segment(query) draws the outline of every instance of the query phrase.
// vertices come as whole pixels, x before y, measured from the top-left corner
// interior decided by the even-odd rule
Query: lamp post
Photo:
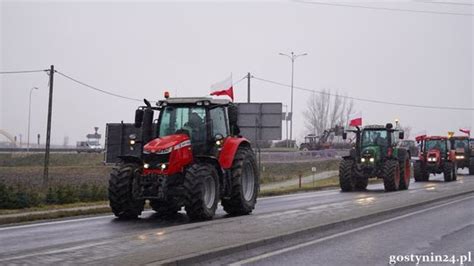
[[[29,105],[28,118],[28,122],[27,139],[27,152],[29,152],[30,142],[30,127],[31,109],[31,102],[32,94],[33,90],[38,90],[38,88],[37,87],[33,87],[30,89],[29,100]]]
[[[288,105],[284,104],[283,106],[285,107],[285,120],[286,134],[285,139],[287,149],[289,147],[288,136]]]
[[[279,53],[279,55],[285,56],[289,58],[291,61],[291,102],[290,111],[291,115],[290,126],[290,137],[291,147],[293,148],[292,136],[293,126],[293,101],[294,81],[294,63],[296,59],[297,58],[301,56],[305,56],[308,54],[306,53],[300,54],[296,54],[293,52],[292,52],[289,54]]]

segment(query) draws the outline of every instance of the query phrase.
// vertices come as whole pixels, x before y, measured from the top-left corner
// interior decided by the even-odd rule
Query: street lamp
[[[289,58],[290,59],[292,64],[291,71],[291,102],[290,111],[291,115],[290,126],[290,137],[291,147],[293,147],[292,137],[293,125],[293,101],[294,81],[294,62],[298,57],[307,55],[307,53],[299,54],[294,54],[294,52],[292,52],[289,54],[279,53],[279,55],[285,56]]]
[[[30,127],[31,109],[31,99],[33,90],[38,90],[38,88],[37,87],[33,87],[30,89],[29,100],[29,105],[28,122],[27,139],[27,152],[29,152],[30,140]]]
[[[287,149],[289,147],[288,136],[288,105],[284,104],[283,105],[285,108],[285,119],[286,133],[286,137],[285,139]]]

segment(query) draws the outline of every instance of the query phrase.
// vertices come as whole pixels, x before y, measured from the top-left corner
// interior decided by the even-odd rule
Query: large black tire
[[[354,190],[355,188],[355,183],[353,179],[353,173],[354,161],[349,159],[344,159],[340,162],[339,171],[339,179],[340,187],[342,192],[349,192]]]
[[[429,174],[424,168],[421,161],[415,161],[414,166],[414,178],[416,182],[421,182],[430,180],[429,179]]]
[[[240,147],[235,154],[231,171],[231,193],[229,198],[221,201],[223,207],[226,212],[231,215],[245,215],[251,213],[255,207],[259,190],[259,174],[258,169],[253,151],[250,148]]]
[[[410,160],[408,156],[406,156],[406,158],[400,162],[399,163],[400,173],[400,177],[399,190],[406,190],[409,188],[411,175],[411,167]]]
[[[396,191],[399,189],[400,179],[400,169],[398,161],[394,160],[387,160],[382,167],[382,175],[384,182],[384,187],[386,192]]]
[[[469,175],[474,175],[474,158],[470,158],[469,171]]]
[[[144,200],[137,200],[133,198],[133,191],[134,173],[139,168],[138,164],[128,163],[121,163],[112,169],[109,181],[108,195],[109,199],[109,203],[113,213],[119,218],[128,219],[137,218],[143,210],[144,206]]]
[[[190,220],[195,221],[208,220],[212,219],[215,213],[219,199],[219,178],[216,169],[211,164],[201,163],[195,163],[186,169],[184,179],[185,201],[185,210]]]
[[[452,162],[445,162],[444,165],[443,172],[444,176],[444,180],[445,182],[449,182],[453,181],[453,168],[454,166]]]
[[[165,201],[150,200],[150,205],[154,211],[159,215],[157,216],[166,217],[173,216],[182,208],[177,203],[171,200]]]
[[[457,171],[458,167],[456,161],[453,165],[453,169],[452,173],[453,181],[456,181],[457,179]]]

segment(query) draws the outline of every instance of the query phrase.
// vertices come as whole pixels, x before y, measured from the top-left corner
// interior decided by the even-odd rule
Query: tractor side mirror
[[[135,120],[134,125],[136,128],[140,128],[143,122],[144,111],[141,109],[137,109],[135,113]]]
[[[343,140],[346,140],[347,138],[347,132],[343,132],[342,135]]]
[[[392,129],[393,128],[393,124],[391,123],[387,123],[386,126],[387,129]]]
[[[399,139],[404,139],[404,132],[402,131],[400,132],[399,133]]]

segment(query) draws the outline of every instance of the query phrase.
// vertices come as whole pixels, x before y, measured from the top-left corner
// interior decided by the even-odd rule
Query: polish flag
[[[354,127],[361,126],[362,124],[362,116],[360,112],[358,113],[357,113],[351,116],[350,120],[349,121],[349,125],[350,127]]]
[[[224,80],[219,82],[212,85],[211,86],[211,91],[210,95],[217,96],[226,96],[230,97],[233,102],[234,98],[233,89],[232,79],[232,75],[229,76],[229,77]]]
[[[471,130],[462,128],[460,129],[459,130],[459,131],[468,135],[470,135],[470,131]]]

